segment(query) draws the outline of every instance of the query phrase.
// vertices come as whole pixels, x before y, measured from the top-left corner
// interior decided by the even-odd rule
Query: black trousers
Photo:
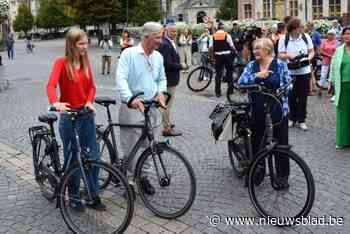
[[[233,61],[231,53],[226,55],[215,55],[215,67],[216,71],[215,82],[215,92],[217,95],[221,95],[221,84],[223,69],[226,68],[226,76],[228,84],[228,87],[232,87],[232,83],[233,65]]]
[[[254,122],[252,126],[252,147],[254,156],[259,150],[261,145],[264,147],[264,144],[261,144],[264,138],[265,128],[265,117],[259,117],[257,113],[254,117]],[[288,118],[284,117],[280,125],[274,126],[273,131],[273,137],[278,140],[278,144],[283,145],[289,145],[289,138],[288,133],[289,129],[288,124]],[[289,158],[283,157],[279,157],[279,155],[274,155],[275,157],[276,168],[277,176],[282,177],[288,177],[290,172]]]
[[[293,76],[294,81],[293,88],[289,97],[289,103],[290,113],[289,118],[290,120],[295,122],[304,123],[306,119],[307,115],[307,99],[309,91],[310,82],[311,74],[307,74],[305,75],[301,75]]]

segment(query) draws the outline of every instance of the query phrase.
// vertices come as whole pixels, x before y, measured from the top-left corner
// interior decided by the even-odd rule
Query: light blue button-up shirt
[[[145,94],[144,98],[148,99],[153,97],[159,92],[165,92],[167,89],[167,85],[166,78],[163,61],[163,56],[157,51],[153,51],[151,55],[147,56],[142,47],[140,43],[139,45],[125,49],[121,54],[117,69],[116,75],[117,97],[118,95],[123,103],[127,103],[133,95],[138,94],[136,93],[144,92]]]

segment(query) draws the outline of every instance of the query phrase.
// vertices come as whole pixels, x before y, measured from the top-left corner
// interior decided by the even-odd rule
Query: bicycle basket
[[[35,136],[38,135],[49,135],[49,129],[45,126],[41,125],[39,126],[34,126],[30,128],[29,129],[29,136],[31,144],[33,145],[33,141]]]

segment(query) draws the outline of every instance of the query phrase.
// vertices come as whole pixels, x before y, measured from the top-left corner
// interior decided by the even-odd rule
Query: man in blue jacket
[[[177,37],[177,30],[175,24],[168,24],[166,28],[166,32],[163,38],[162,43],[158,50],[163,56],[164,60],[164,64],[167,81],[167,92],[171,94],[171,98],[167,106],[167,110],[163,110],[163,136],[167,136],[169,137],[183,135],[179,132],[175,131],[174,126],[171,122],[170,114],[172,106],[175,96],[176,87],[179,83],[180,79],[180,70],[185,69],[186,65],[180,63],[180,59],[177,47],[176,39]]]

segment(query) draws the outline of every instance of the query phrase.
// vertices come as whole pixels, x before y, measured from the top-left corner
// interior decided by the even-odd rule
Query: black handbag
[[[214,136],[215,140],[218,140],[222,132],[223,132],[224,124],[231,112],[231,108],[224,104],[217,104],[213,111],[212,112],[209,117],[212,121],[211,125],[212,135]]]

